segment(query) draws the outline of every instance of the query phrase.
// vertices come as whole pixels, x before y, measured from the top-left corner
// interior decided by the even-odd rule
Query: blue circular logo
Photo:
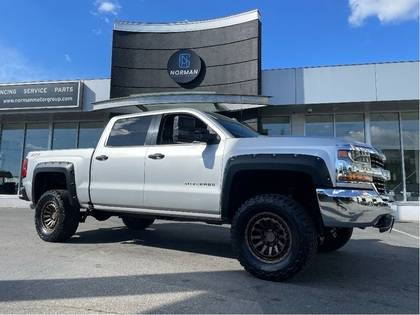
[[[189,49],[182,49],[172,54],[168,61],[167,68],[168,73],[171,78],[176,82],[180,84],[184,84],[189,83],[195,80],[199,75],[201,71],[201,58],[193,51]]]

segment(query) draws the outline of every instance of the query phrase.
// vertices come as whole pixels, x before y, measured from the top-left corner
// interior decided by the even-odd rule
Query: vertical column
[[[365,138],[365,142],[370,145],[371,145],[371,138],[370,121],[370,113],[367,111],[365,111],[364,116],[364,120]]]
[[[303,113],[294,113],[290,116],[291,118],[291,132],[293,136],[304,136],[305,134],[304,130],[305,128],[305,114]]]
[[[398,112],[398,124],[399,128],[400,144],[401,163],[402,171],[402,175],[403,197],[403,201],[407,201],[406,181],[405,165],[404,152],[403,134],[402,125],[401,114],[402,113]]]

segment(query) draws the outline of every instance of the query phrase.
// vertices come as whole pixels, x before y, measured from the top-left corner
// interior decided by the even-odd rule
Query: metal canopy
[[[234,111],[260,107],[269,105],[269,97],[265,96],[242,95],[228,94],[217,94],[213,92],[164,92],[162,93],[149,93],[133,95],[126,97],[116,98],[104,101],[97,102],[92,104],[94,111],[101,110],[107,110],[112,109],[134,107],[143,111],[148,111],[180,107],[191,107],[202,110],[209,111]]]

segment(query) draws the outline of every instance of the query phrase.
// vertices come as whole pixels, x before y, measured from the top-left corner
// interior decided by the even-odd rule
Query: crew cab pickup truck
[[[382,232],[392,229],[394,220],[384,184],[390,175],[384,168],[385,157],[381,152],[366,144],[331,138],[289,137],[264,137],[237,121],[218,114],[189,109],[176,109],[118,116],[111,119],[104,130],[96,148],[29,152],[22,168],[23,188],[20,193],[21,198],[31,201],[34,209],[36,230],[42,240],[53,242],[68,240],[76,231],[80,222],[91,216],[101,221],[117,215],[129,229],[140,230],[145,229],[158,219],[199,221],[214,224],[230,224],[233,252],[246,270],[260,278],[278,281],[286,279],[297,273],[316,252],[337,250],[348,242],[354,228],[376,227]]]

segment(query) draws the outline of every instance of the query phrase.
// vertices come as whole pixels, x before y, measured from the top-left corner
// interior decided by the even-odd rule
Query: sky
[[[113,20],[148,22],[158,22],[189,21],[216,18],[259,8],[262,19],[262,68],[266,69],[397,61],[419,60],[419,0],[214,0],[59,0],[1,0],[0,37],[0,83],[51,80],[106,78],[110,77]]]

